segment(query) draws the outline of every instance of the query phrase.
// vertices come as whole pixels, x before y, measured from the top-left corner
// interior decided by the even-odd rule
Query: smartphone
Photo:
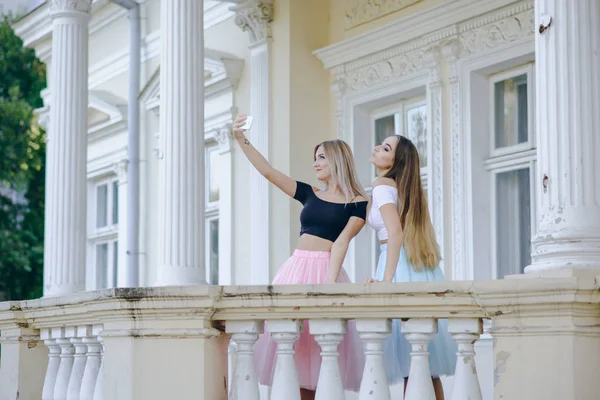
[[[247,116],[246,120],[244,125],[240,127],[240,129],[245,130],[249,130],[251,126],[253,121],[253,117],[251,116]]]

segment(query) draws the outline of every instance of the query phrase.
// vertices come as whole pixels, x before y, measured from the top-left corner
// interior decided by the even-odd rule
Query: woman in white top
[[[369,161],[376,166],[378,177],[373,184],[372,201],[368,216],[368,223],[376,232],[381,245],[381,252],[377,267],[375,279],[370,279],[371,282],[419,282],[444,280],[444,275],[439,267],[440,253],[428,210],[427,202],[420,177],[420,164],[417,149],[410,140],[402,136],[391,136],[375,147]],[[437,400],[444,399],[443,390],[439,376],[454,374],[456,359],[456,345],[447,333],[447,320],[438,320],[438,333],[429,345],[429,362]],[[390,384],[398,383],[403,379],[406,387],[410,366],[410,345],[401,333],[399,320],[393,320],[392,333],[385,344],[384,358]]]

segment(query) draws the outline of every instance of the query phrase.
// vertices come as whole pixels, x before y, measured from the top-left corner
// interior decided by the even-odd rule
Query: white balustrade
[[[482,395],[476,369],[475,358],[474,344],[479,338],[483,330],[483,324],[481,319],[450,319],[448,322],[448,329],[458,346],[457,361],[451,400],[461,400],[465,399],[474,400],[482,400]]]
[[[356,328],[360,337],[363,341],[365,350],[365,365],[359,395],[359,400],[387,400],[391,399],[389,386],[383,360],[383,343],[387,338],[391,330],[391,321],[388,319],[358,319],[356,322]]]
[[[54,400],[54,389],[60,364],[60,348],[56,341],[56,339],[52,337],[52,331],[49,329],[41,329],[40,336],[49,350],[48,365],[46,372],[42,394],[42,400]]]
[[[236,400],[259,400],[260,396],[254,361],[254,352],[253,347],[258,338],[259,334],[263,332],[264,321],[231,321],[227,323],[226,332],[232,334],[232,339],[236,344],[235,367],[232,375],[229,399]]]
[[[434,337],[437,331],[437,320],[433,319],[410,319],[401,323],[401,329],[407,340],[412,345],[411,358],[411,363],[407,388],[405,395],[405,400],[434,400],[436,399],[430,371],[428,356],[429,358],[428,345]]]
[[[338,347],[348,330],[346,320],[309,320],[309,327],[310,332],[322,349],[321,354],[322,359],[318,381],[315,400],[345,400],[344,389],[339,366],[338,355],[339,357]]]
[[[271,399],[294,400],[300,400],[300,395],[299,382],[294,359],[295,352],[293,348],[294,344],[302,331],[302,322],[298,320],[275,320],[271,321],[267,321],[267,330],[270,332],[273,339],[277,344],[276,361],[271,393]]]
[[[67,393],[66,400],[79,400],[83,376],[87,362],[88,345],[83,343],[83,337],[89,336],[91,333],[91,326],[81,326],[83,327],[71,328],[67,328],[67,336],[73,336],[70,340],[74,348],[74,358],[73,367],[71,372],[67,389]]]
[[[98,334],[101,329],[101,326],[93,326],[91,335],[82,338],[82,342],[87,345],[87,360],[81,383],[80,400],[94,400],[94,393],[100,370],[102,351],[102,345],[99,340]]]
[[[55,339],[60,348],[60,364],[59,366],[54,389],[54,395],[53,400],[66,400],[68,384],[73,367],[74,359],[74,353],[75,349],[71,342],[71,338],[66,335],[70,334],[74,334],[74,330],[70,332],[66,331],[64,328],[52,328],[53,336],[56,329],[57,334],[59,331],[62,336]]]

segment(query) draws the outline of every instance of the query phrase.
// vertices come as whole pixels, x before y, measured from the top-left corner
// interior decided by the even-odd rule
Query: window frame
[[[535,138],[535,82],[534,78],[535,62],[530,60],[529,62],[489,75],[489,155],[484,161],[484,167],[489,177],[490,227],[491,279],[499,279],[498,250],[498,232],[497,183],[498,174],[529,168],[529,175],[530,185],[529,189],[530,199],[530,238],[536,233],[537,209],[535,185],[537,152]],[[504,80],[526,74],[527,84],[527,108],[528,140],[525,142],[499,148],[495,147],[496,132],[495,109],[495,84]]]
[[[116,242],[119,247],[119,218],[118,211],[119,205],[118,196],[115,203],[114,193],[115,187],[119,190],[119,180],[116,175],[110,174],[99,179],[92,181],[91,187],[92,201],[88,203],[93,211],[91,212],[92,220],[89,230],[87,239],[89,244],[92,273],[93,286],[94,290],[113,288],[117,286],[118,274],[118,249],[116,256],[114,247]],[[98,279],[97,246],[108,243],[107,266],[106,276],[107,288],[100,287]],[[98,189],[103,185],[107,185],[107,203],[106,207],[107,219],[107,225],[102,227],[97,227],[98,207]],[[116,224],[113,217],[115,208],[117,215],[117,221]]]
[[[535,114],[534,97],[534,63],[530,62],[525,64],[490,75],[489,84],[489,101],[490,107],[489,116],[489,132],[490,136],[489,141],[489,150],[490,158],[506,155],[528,150],[535,148],[535,135],[533,130]],[[495,103],[495,84],[502,81],[520,76],[526,74],[527,84],[527,98],[528,108],[527,112],[528,134],[528,141],[513,145],[496,148],[495,143],[496,138]]]

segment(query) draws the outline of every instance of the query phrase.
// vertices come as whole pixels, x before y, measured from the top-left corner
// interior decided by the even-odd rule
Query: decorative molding
[[[232,137],[231,130],[231,123],[227,123],[222,127],[215,132],[215,137],[219,145],[219,154],[223,154],[231,152]]]
[[[270,24],[273,20],[274,11],[273,4],[274,0],[247,0],[242,3],[233,7],[232,10],[236,12],[235,22],[238,27],[249,34],[251,43],[254,44],[259,43],[271,37],[271,29]]]
[[[429,70],[429,81],[427,85],[428,119],[430,122],[428,128],[432,130],[430,136],[431,140],[431,155],[429,163],[429,186],[431,193],[432,202],[430,207],[432,215],[432,221],[436,233],[436,237],[443,260],[444,250],[444,192],[443,163],[444,159],[443,148],[443,119],[444,91],[442,79],[443,61],[442,55],[438,47],[432,47],[427,51],[426,58]]]
[[[400,52],[406,52],[420,48],[425,48],[433,44],[456,37],[462,30],[474,29],[471,25],[479,21],[478,17],[488,14],[498,14],[497,18],[502,19],[522,11],[523,4],[533,7],[534,0],[529,0],[525,3],[518,0],[456,0],[445,2],[414,15],[399,19],[389,24],[366,33],[340,42],[315,51],[314,53],[323,63],[326,69],[331,69],[355,61],[359,63],[365,62],[371,64],[391,57],[397,53],[398,48],[410,43],[408,47]],[[476,21],[469,24],[460,24],[471,20]]]
[[[57,13],[70,12],[74,12],[81,13],[90,14],[92,7],[92,0],[49,0],[50,8],[50,15],[53,16]]]
[[[349,29],[374,20],[386,15],[408,7],[423,0],[350,0],[346,2],[345,20],[346,28]]]
[[[128,165],[129,161],[126,159],[124,159],[114,164],[113,168],[115,173],[117,176],[119,182],[120,183],[118,184],[127,183],[128,171]]]
[[[535,29],[533,6],[533,2],[526,2],[528,3],[518,5],[510,9],[497,14],[490,15],[464,24],[460,26],[459,40],[462,48],[461,57],[465,57],[469,55],[495,49],[504,45],[522,40],[523,38],[533,36]]]

